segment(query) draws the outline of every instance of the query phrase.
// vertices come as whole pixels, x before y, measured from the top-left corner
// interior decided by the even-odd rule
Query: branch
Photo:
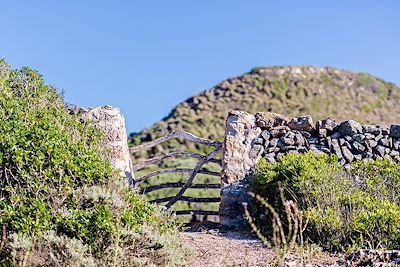
[[[177,195],[173,198],[166,204],[166,208],[168,209],[180,199],[188,188],[190,187],[194,179],[197,174],[201,169],[203,165],[213,158],[219,153],[222,151],[222,145],[218,147],[212,152],[198,162],[195,167],[191,175],[185,184],[181,189]]]
[[[176,131],[178,132],[174,132],[162,137],[141,145],[130,148],[130,153],[134,153],[145,150],[160,144],[174,138],[180,138],[188,140],[198,144],[203,145],[214,147],[218,147],[222,144],[219,142],[214,142],[214,141],[198,137],[190,133],[182,131]]]
[[[220,197],[210,198],[199,198],[182,196],[179,200],[180,201],[190,202],[199,203],[214,203],[222,201]],[[157,204],[169,201],[175,197],[164,197],[166,198],[162,198],[149,201],[151,203],[155,203]]]
[[[136,183],[139,184],[148,179],[152,177],[165,174],[176,173],[190,173],[194,171],[191,169],[177,168],[173,168],[175,169],[167,169],[155,171],[136,179]],[[218,172],[209,171],[205,170],[199,170],[199,173],[214,176],[220,176],[220,173]]]
[[[159,190],[169,188],[181,188],[186,183],[182,183],[178,182],[179,183],[166,183],[158,185],[152,186],[147,187],[140,190],[140,194],[144,194]],[[193,184],[188,188],[193,189],[221,189],[221,184]]]
[[[172,158],[170,157],[179,158],[194,158],[200,160],[202,160],[206,158],[206,157],[200,154],[181,151],[175,151],[177,152],[172,152],[160,155],[144,161],[138,163],[133,165],[133,170],[136,171],[142,169],[151,165],[159,162],[167,158]],[[221,160],[213,158],[207,160],[212,163],[219,164],[220,166],[222,165]]]
[[[179,216],[180,215],[217,215],[217,216],[219,215],[219,211],[213,211],[195,210],[182,210],[180,211],[175,211],[175,215]]]

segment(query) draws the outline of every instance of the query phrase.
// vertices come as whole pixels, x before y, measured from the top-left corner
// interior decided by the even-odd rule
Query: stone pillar
[[[220,224],[229,227],[240,227],[247,224],[243,210],[242,202],[248,202],[248,198],[247,191],[248,191],[249,179],[253,174],[257,163],[260,159],[263,151],[263,146],[254,145],[255,139],[260,135],[261,129],[257,127],[255,115],[236,110],[229,113],[226,123],[226,129],[224,141],[224,146],[222,178],[221,203],[220,208]]]
[[[112,151],[108,159],[114,169],[119,170],[122,176],[126,176],[130,185],[132,185],[134,179],[133,166],[129,151],[125,126],[125,120],[119,109],[111,106],[105,106],[101,107],[90,108],[86,109],[82,108],[77,112],[84,118],[93,121],[97,127],[103,131],[107,135],[106,146]]]

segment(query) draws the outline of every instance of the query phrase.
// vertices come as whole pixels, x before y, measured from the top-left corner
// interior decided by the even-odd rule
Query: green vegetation
[[[126,186],[125,178],[119,176],[104,157],[108,152],[103,148],[104,135],[88,122],[83,120],[76,115],[70,115],[61,97],[54,88],[45,85],[41,76],[36,72],[27,68],[12,70],[4,61],[0,60],[0,227],[3,236],[0,242],[0,266],[134,266],[155,264],[160,265],[185,265],[185,255],[176,237],[176,228],[171,218],[143,200]]]
[[[279,188],[284,188],[285,198],[295,201],[303,214],[304,220],[308,220],[307,228],[304,234],[310,242],[318,244],[331,251],[351,251],[358,248],[382,248],[391,249],[398,248],[400,244],[400,193],[400,166],[387,160],[366,163],[358,162],[351,165],[348,171],[339,165],[336,156],[320,156],[311,154],[303,155],[290,155],[283,157],[275,165],[262,160],[259,164],[252,187],[253,191],[268,201],[283,216],[285,212],[281,199]],[[256,225],[266,236],[271,233],[270,225],[271,216],[259,205],[255,205],[254,213]]]

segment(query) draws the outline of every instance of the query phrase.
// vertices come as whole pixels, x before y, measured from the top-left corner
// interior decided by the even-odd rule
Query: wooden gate
[[[178,201],[183,201],[191,203],[220,203],[220,197],[210,197],[202,198],[183,196],[187,189],[195,189],[199,190],[206,189],[221,189],[220,181],[218,184],[192,184],[197,174],[202,174],[220,177],[220,173],[203,169],[203,165],[209,162],[217,164],[221,167],[221,161],[215,157],[222,152],[222,143],[198,137],[190,133],[181,131],[179,132],[174,132],[168,135],[138,146],[129,149],[132,154],[152,148],[174,138],[185,139],[199,145],[204,145],[213,148],[212,152],[206,155],[181,151],[171,152],[154,157],[132,165],[134,171],[141,170],[154,164],[159,163],[168,158],[193,158],[199,160],[193,169],[185,168],[181,168],[161,169],[142,176],[132,181],[132,186],[137,187],[151,177],[176,173],[181,174],[186,173],[191,174],[186,182],[169,182],[152,186],[141,188],[140,193],[145,194],[167,188],[181,188],[175,196],[156,199],[151,202],[156,203],[160,203],[167,202],[165,206],[168,210]],[[192,210],[180,210],[174,211],[177,216],[184,215],[219,215],[218,211],[202,210]]]

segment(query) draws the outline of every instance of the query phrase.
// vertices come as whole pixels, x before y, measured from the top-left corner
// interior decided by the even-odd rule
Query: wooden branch
[[[213,211],[195,210],[183,210],[181,211],[175,211],[175,215],[179,216],[182,215],[214,215],[218,216],[219,215],[219,211]]]
[[[140,190],[140,194],[146,194],[155,191],[168,188],[181,188],[186,183],[177,182],[179,183],[166,183],[158,185],[152,186],[147,187]],[[188,188],[193,189],[221,189],[221,184],[193,184]]]
[[[139,184],[152,177],[165,174],[176,173],[189,173],[193,172],[193,169],[178,168],[174,168],[172,169],[167,169],[155,171],[136,179],[136,183]],[[199,170],[199,173],[208,175],[220,177],[220,173],[218,172],[209,171],[205,170]]]
[[[175,158],[194,158],[200,160],[202,160],[206,158],[206,157],[200,154],[181,151],[175,151],[177,152],[172,152],[160,155],[144,161],[138,163],[133,165],[133,170],[136,171],[144,168],[156,163],[160,162],[165,159],[168,158],[174,157]],[[221,160],[213,158],[207,160],[212,163],[219,164],[221,167],[222,163]]]
[[[185,184],[181,189],[177,195],[173,198],[166,204],[166,208],[168,209],[181,198],[187,189],[191,186],[193,181],[197,174],[201,169],[203,165],[213,158],[219,153],[222,151],[222,145],[218,147],[212,152],[198,162],[195,167],[191,175]]]
[[[221,199],[220,197],[210,198],[202,198],[190,197],[182,196],[178,201],[192,202],[195,203],[216,203],[221,201]],[[149,201],[151,203],[155,203],[157,204],[169,201],[175,197],[164,197],[166,198],[162,198]]]
[[[157,139],[141,145],[134,147],[130,148],[130,153],[134,153],[145,150],[165,142],[171,139],[176,138],[180,138],[188,140],[193,142],[197,144],[209,146],[214,147],[218,147],[222,144],[219,142],[214,142],[214,141],[198,137],[190,133],[182,131],[177,131]]]

